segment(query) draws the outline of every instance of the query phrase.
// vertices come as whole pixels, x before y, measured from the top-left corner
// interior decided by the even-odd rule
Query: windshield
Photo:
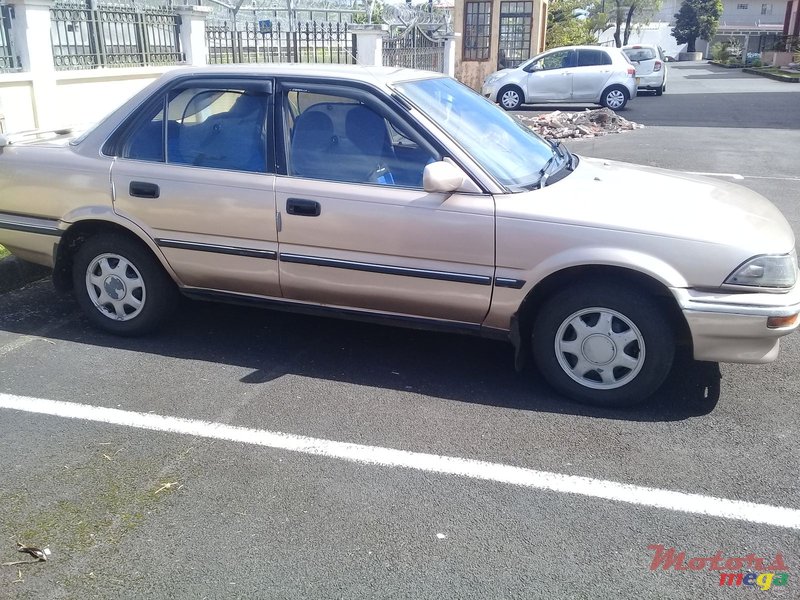
[[[436,78],[401,83],[394,86],[402,95],[423,112],[491,174],[500,183],[511,188],[529,187],[539,183],[543,170],[554,155],[551,145],[501,109],[467,87],[450,78]]]

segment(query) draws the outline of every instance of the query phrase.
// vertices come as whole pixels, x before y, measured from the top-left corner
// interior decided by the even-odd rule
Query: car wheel
[[[498,94],[498,99],[500,106],[506,110],[511,111],[518,109],[523,104],[523,92],[518,86],[508,86],[503,88],[502,88]]]
[[[94,325],[116,335],[135,336],[152,331],[164,321],[176,306],[179,294],[174,283],[151,252],[139,243],[123,235],[115,234],[99,234],[88,239],[77,251],[73,261],[73,285],[78,303]]]
[[[533,355],[540,372],[555,389],[571,399],[598,406],[630,406],[642,402],[660,388],[671,367],[675,350],[674,331],[654,299],[633,288],[600,284],[591,284],[565,290],[551,297],[541,308],[535,318],[532,334]]]
[[[662,96],[667,86],[663,85],[655,90],[655,95],[658,96]]]
[[[601,100],[602,105],[612,110],[617,111],[623,109],[627,103],[628,99],[628,90],[622,86],[611,86],[604,91]]]

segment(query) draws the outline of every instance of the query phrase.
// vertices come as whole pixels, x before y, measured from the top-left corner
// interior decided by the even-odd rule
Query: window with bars
[[[737,10],[748,10],[749,6],[748,4],[743,4],[739,3],[741,4],[737,4]]]
[[[11,12],[8,6],[4,5],[0,5],[0,73],[5,72],[11,72],[20,70],[19,62],[11,42]]]
[[[465,10],[465,21],[463,51],[463,60],[489,60],[490,46],[491,18],[492,5],[490,1],[486,0],[466,1]]]
[[[761,7],[761,14],[764,15],[772,15],[773,9],[773,5],[771,4],[762,4]]]
[[[530,57],[531,33],[532,22],[533,2],[527,1],[502,1],[500,7],[499,50],[498,67],[503,68],[516,67]]]

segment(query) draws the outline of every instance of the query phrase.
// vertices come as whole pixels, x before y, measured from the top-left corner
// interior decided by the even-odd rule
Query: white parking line
[[[328,440],[189,419],[6,394],[0,394],[0,408],[149,430],[231,441],[383,467],[397,467],[458,476],[531,488],[624,502],[631,504],[800,530],[800,510],[641,486],[584,477],[535,470],[502,464]]]
[[[685,173],[689,174],[705,176],[730,178],[734,180],[755,179],[767,179],[781,181],[800,181],[800,177],[792,176],[774,176],[752,175],[744,175],[732,173],[699,172],[686,171]]]

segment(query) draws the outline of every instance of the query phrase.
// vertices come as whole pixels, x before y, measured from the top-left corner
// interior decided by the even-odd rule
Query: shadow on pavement
[[[396,328],[227,305],[185,301],[173,322],[160,332],[144,338],[121,338],[98,332],[85,321],[71,297],[54,295],[50,282],[39,282],[28,288],[0,296],[0,330],[174,358],[198,360],[253,369],[239,381],[256,386],[289,374],[400,391],[409,390],[431,397],[516,409],[633,421],[676,421],[712,412],[720,396],[720,369],[715,363],[698,363],[680,355],[666,384],[647,404],[630,409],[600,409],[572,403],[558,396],[532,367],[521,373],[514,372],[512,345],[478,338]],[[54,332],[52,324],[62,324]]]

